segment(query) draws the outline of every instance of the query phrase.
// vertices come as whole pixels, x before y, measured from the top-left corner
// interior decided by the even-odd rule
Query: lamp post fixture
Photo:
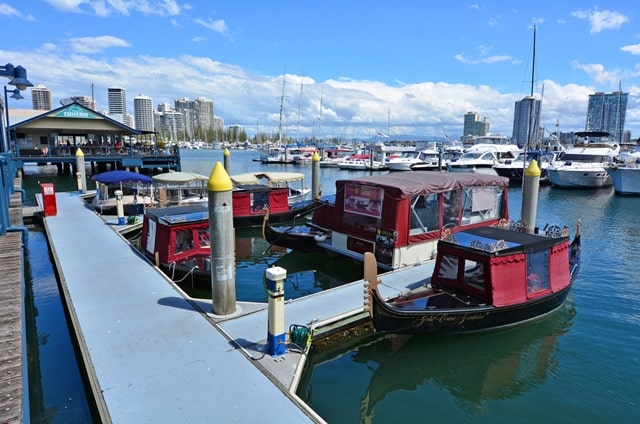
[[[5,105],[6,127],[6,143],[10,149],[11,147],[10,127],[9,122],[9,114],[8,99],[7,94],[12,92],[11,98],[18,100],[25,99],[20,93],[20,89],[16,88],[12,90],[7,88],[7,86],[4,86],[4,99]],[[6,147],[6,145],[2,147]]]
[[[4,128],[2,132],[3,139],[0,148],[0,153],[8,152],[9,134],[8,126],[9,127],[8,117],[7,92],[12,91],[12,98],[22,98],[19,92],[24,90],[34,85],[27,79],[27,72],[25,68],[21,66],[14,66],[9,63],[3,66],[0,66],[0,76],[6,77],[10,79],[9,84],[17,88],[13,90],[8,90],[4,87],[5,93],[4,91],[5,97],[4,106],[6,118],[6,131]]]

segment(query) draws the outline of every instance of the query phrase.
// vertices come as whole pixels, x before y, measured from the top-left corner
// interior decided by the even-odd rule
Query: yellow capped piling
[[[522,192],[522,209],[521,220],[527,233],[536,233],[536,221],[539,186],[539,182],[541,173],[536,160],[532,160],[524,173]]]
[[[210,237],[212,241],[210,250],[211,268],[212,301],[213,313],[217,315],[228,315],[236,312],[235,265],[235,237],[233,223],[232,190],[233,186],[231,179],[221,163],[217,162],[212,171],[207,185],[208,191],[208,206]]]

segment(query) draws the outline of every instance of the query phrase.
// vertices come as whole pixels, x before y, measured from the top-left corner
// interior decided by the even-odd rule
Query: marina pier
[[[119,232],[116,218],[104,219],[86,206],[78,193],[56,192],[57,214],[43,219],[72,327],[79,345],[93,400],[102,422],[202,422],[211,420],[253,422],[264,420],[269,411],[277,411],[279,419],[288,422],[324,422],[321,418],[294,394],[306,359],[304,353],[291,350],[276,358],[266,354],[268,309],[266,303],[238,302],[236,313],[223,317],[213,315],[211,300],[189,298],[158,269],[150,264]],[[314,327],[318,334],[334,332],[369,320],[363,306],[363,281],[358,281],[285,303],[285,329],[294,324]],[[405,274],[403,281],[414,281]],[[389,285],[386,290],[398,291]]]

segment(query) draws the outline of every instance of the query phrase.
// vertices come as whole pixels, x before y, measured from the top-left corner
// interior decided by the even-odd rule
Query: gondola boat
[[[406,292],[388,299],[383,298],[378,289],[379,280],[375,274],[375,261],[370,253],[365,256],[365,279],[369,288],[367,301],[375,330],[379,332],[401,334],[432,333],[464,333],[485,331],[517,325],[548,315],[563,305],[580,268],[580,221],[575,236],[571,242],[566,228],[550,227],[545,234],[530,234],[513,227],[483,226],[448,235],[439,241],[436,261],[432,275]]]
[[[197,204],[172,206],[161,208],[147,208],[144,213],[140,241],[140,247],[147,257],[158,266],[175,282],[187,281],[190,288],[211,290],[209,215],[208,204]],[[293,220],[296,216],[308,214],[313,207],[313,201],[306,201],[289,208],[286,198],[286,189],[277,189],[285,194],[276,205],[281,205],[280,212],[273,214],[279,222]],[[258,217],[242,213],[245,209],[239,207],[234,192],[232,196],[233,206],[233,222],[236,229],[253,226],[257,219],[262,220],[264,209]],[[241,200],[248,200],[247,196],[242,196]]]
[[[163,208],[149,208],[145,212],[140,240],[140,248],[147,258],[153,262],[170,278],[175,282],[180,283],[185,282],[189,287],[198,289],[211,290],[210,242],[208,206],[200,204],[181,206],[174,206]]]
[[[293,228],[270,229],[271,217],[265,228],[265,238],[272,244],[295,249],[295,243],[310,249],[310,242],[332,254],[338,254],[362,261],[365,252],[373,252],[379,269],[389,271],[434,260],[438,240],[444,232],[456,232],[480,226],[497,225],[501,219],[508,219],[508,179],[493,175],[464,173],[419,172],[400,172],[336,181],[335,201],[320,208],[315,209],[310,223]],[[320,231],[324,236],[315,238]]]
[[[325,229],[316,226],[311,222],[301,225],[286,225],[274,226],[269,223],[269,217],[267,213],[264,218],[263,222],[262,231],[263,237],[270,245],[282,247],[292,250],[304,252],[321,251],[324,249],[317,244],[326,240],[329,234]]]

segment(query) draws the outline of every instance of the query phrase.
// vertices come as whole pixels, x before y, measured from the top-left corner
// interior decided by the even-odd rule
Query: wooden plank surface
[[[22,367],[22,273],[23,269],[22,232],[9,232],[5,235],[0,236],[0,380],[0,423],[22,423],[22,398],[23,390]]]

